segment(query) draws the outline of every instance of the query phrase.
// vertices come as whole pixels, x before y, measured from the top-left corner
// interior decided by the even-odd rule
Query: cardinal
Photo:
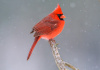
[[[64,16],[62,11],[60,5],[58,4],[54,11],[47,16],[45,17],[33,27],[31,32],[29,33],[33,33],[34,31],[34,35],[35,39],[33,44],[30,50],[28,55],[27,60],[29,59],[35,46],[37,43],[41,38],[44,39],[49,40],[54,38],[61,33],[64,27],[65,21],[64,20],[65,16]]]

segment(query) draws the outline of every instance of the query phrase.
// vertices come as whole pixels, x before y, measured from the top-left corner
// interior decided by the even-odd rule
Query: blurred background
[[[30,32],[33,26],[37,23],[44,17],[46,16],[53,11],[56,7],[58,3],[59,3],[65,16],[66,16],[65,21],[66,22],[65,25],[64,29],[60,35],[55,38],[56,42],[59,43],[58,47],[60,48],[59,52],[61,56],[64,61],[68,62],[81,70],[100,70],[100,0],[0,0],[0,70],[58,70],[54,60],[50,46],[48,42],[48,41],[41,39],[37,44],[28,62],[27,59],[28,53],[34,40],[33,34],[30,34]]]

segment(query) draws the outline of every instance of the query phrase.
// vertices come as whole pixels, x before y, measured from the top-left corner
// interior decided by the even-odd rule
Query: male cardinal
[[[65,16],[64,16],[62,11],[60,5],[58,4],[56,9],[54,11],[44,18],[31,29],[33,30],[29,33],[33,33],[34,31],[34,35],[35,39],[33,44],[30,50],[28,55],[27,60],[29,59],[36,44],[41,38],[48,40],[55,38],[58,34],[60,34],[64,27],[65,22],[63,18],[65,18]]]

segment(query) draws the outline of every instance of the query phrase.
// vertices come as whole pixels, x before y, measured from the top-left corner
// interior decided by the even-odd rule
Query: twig
[[[67,66],[72,69],[75,70],[79,70],[70,64],[62,60],[58,51],[58,48],[56,43],[54,39],[50,39],[49,41],[52,51],[57,67],[58,65],[59,70],[69,70],[65,67]]]

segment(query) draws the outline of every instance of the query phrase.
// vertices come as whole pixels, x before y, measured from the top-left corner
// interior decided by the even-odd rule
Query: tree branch
[[[56,43],[54,39],[50,39],[49,41],[52,51],[56,64],[59,69],[60,70],[69,70],[65,67],[67,66],[72,69],[75,70],[79,70],[70,64],[62,60],[58,51],[58,48]]]

